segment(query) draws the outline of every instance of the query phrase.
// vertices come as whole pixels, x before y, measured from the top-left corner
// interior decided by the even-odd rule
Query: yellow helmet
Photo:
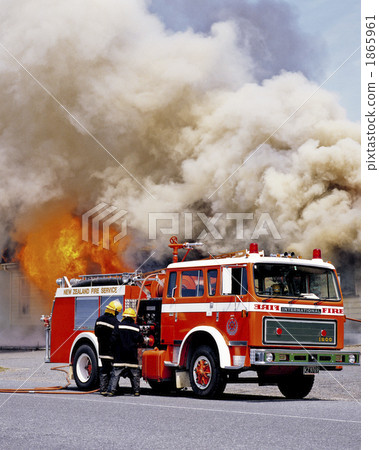
[[[272,292],[277,295],[281,294],[281,288],[279,284],[274,284],[270,287],[272,287]]]
[[[125,317],[130,317],[134,319],[136,318],[136,311],[132,308],[129,308],[125,309],[125,310],[122,315],[125,319]]]
[[[113,300],[106,306],[105,313],[109,313],[115,315],[117,315],[122,310],[122,306],[120,302],[117,300]]]

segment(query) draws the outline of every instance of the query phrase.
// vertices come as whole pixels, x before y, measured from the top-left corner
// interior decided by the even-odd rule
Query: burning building
[[[34,284],[30,282],[20,269],[18,263],[1,263],[0,268],[1,302],[0,303],[0,347],[39,347],[44,345],[44,331],[39,321],[42,312],[46,306],[46,302],[43,294]]]

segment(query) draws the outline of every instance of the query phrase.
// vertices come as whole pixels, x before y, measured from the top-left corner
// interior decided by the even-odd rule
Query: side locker
[[[73,336],[74,326],[75,304],[75,297],[56,297],[54,301],[53,311],[52,312],[50,338],[50,362],[60,362],[69,360],[70,349],[73,338],[68,340],[67,341],[67,336]]]

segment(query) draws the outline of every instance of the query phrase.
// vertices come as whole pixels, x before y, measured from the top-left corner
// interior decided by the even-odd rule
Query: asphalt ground
[[[342,372],[319,372],[313,389],[305,400],[286,400],[275,386],[260,387],[254,384],[229,384],[221,398],[217,400],[196,399],[189,390],[167,395],[156,395],[143,380],[140,398],[131,397],[129,380],[122,378],[121,387],[124,395],[113,398],[105,398],[96,393],[80,395],[74,382],[60,393],[38,394],[0,394],[0,449],[14,449],[55,448],[64,449],[131,448],[142,449],[201,448],[312,449],[360,449],[360,367],[346,367]],[[0,389],[63,386],[67,384],[65,373],[50,370],[60,364],[44,364],[44,350],[34,351],[0,352],[0,365]]]

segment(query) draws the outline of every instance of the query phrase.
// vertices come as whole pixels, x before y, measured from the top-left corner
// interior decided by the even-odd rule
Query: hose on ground
[[[61,371],[65,373],[67,384],[63,386],[40,387],[30,388],[8,389],[0,389],[0,393],[8,393],[12,394],[17,393],[33,393],[54,394],[71,394],[80,395],[93,393],[99,391],[99,389],[88,391],[72,392],[62,391],[68,388],[71,383],[68,372],[65,368],[70,366],[64,365],[62,366],[52,367],[51,370]]]

